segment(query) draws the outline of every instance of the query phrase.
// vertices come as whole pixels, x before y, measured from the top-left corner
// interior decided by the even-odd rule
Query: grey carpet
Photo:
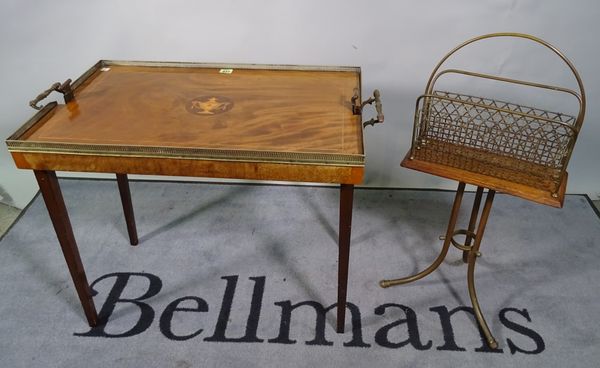
[[[381,278],[407,275],[428,266],[442,245],[437,237],[444,232],[453,198],[452,192],[397,190],[355,190],[348,300],[356,307],[354,324],[349,311],[344,335],[334,333],[335,318],[333,310],[321,321],[313,307],[328,306],[336,302],[338,195],[336,188],[148,182],[131,182],[131,187],[141,245],[130,247],[115,181],[60,180],[87,275],[98,294],[93,298],[99,311],[109,298],[132,299],[156,294],[142,300],[144,311],[131,302],[117,301],[106,325],[93,331],[87,326],[42,200],[38,196],[0,243],[0,367],[345,367],[505,367],[593,367],[600,361],[600,221],[584,196],[568,196],[562,211],[503,195],[497,196],[476,270],[477,287],[484,312],[500,346],[497,352],[485,348],[471,314],[459,307],[470,306],[466,285],[466,270],[459,251],[451,248],[448,260],[434,274],[415,283],[383,290],[376,283]],[[464,225],[473,194],[465,196],[461,220]],[[231,302],[230,314],[226,315],[228,298]]]

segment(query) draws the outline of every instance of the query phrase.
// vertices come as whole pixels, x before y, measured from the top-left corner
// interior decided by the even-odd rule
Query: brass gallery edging
[[[270,151],[236,150],[199,148],[186,148],[142,146],[96,145],[90,145],[38,142],[32,142],[13,140],[7,140],[6,143],[10,152],[85,155],[121,157],[166,158],[225,161],[305,164],[364,167],[364,155],[329,154],[324,153],[282,152]]]
[[[100,60],[98,67],[109,66],[134,66],[149,67],[188,68],[214,68],[219,69],[224,68],[239,69],[262,70],[302,71],[346,72],[351,72],[360,73],[362,68],[355,66],[335,66],[313,65],[272,64],[230,63],[187,62],[150,61],[137,61],[115,60]],[[93,68],[97,67],[96,64]]]

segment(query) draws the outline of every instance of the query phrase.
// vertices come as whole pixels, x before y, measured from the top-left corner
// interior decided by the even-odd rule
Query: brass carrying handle
[[[34,99],[29,102],[29,105],[33,108],[37,110],[41,110],[44,106],[42,105],[38,105],[38,103],[45,99],[50,94],[55,91],[62,93],[64,97],[66,103],[70,102],[73,98],[73,93],[71,87],[71,79],[67,79],[66,81],[61,84],[59,81],[53,84],[46,90],[41,93]]]
[[[377,113],[377,117],[369,120],[363,123],[363,128],[369,125],[373,126],[376,124],[384,122],[384,115],[382,109],[382,104],[380,96],[380,90],[374,89],[373,96],[359,104],[358,99],[358,91],[356,90],[351,100],[353,105],[353,114],[361,114],[363,109],[367,104],[371,104],[375,101],[375,108]]]

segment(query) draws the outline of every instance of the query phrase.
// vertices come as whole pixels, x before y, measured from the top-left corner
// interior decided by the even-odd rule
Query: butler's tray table
[[[62,171],[116,173],[131,244],[138,244],[127,174],[165,175],[240,179],[334,183],[340,185],[340,209],[337,317],[337,332],[343,332],[345,313],[353,191],[354,185],[362,181],[364,168],[363,131],[361,112],[365,103],[376,102],[379,117],[368,122],[372,124],[383,120],[378,92],[364,103],[360,97],[360,69],[353,67],[335,67],[259,65],[218,65],[214,64],[100,61],[74,82],[55,83],[30,103],[39,112],[6,141],[17,167],[34,171],[88,322],[92,326],[98,323],[97,314],[55,172]],[[64,94],[65,105],[52,102],[40,107],[40,102],[54,91]]]

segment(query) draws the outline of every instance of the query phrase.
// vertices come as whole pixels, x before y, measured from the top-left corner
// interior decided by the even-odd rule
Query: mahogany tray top
[[[348,183],[361,183],[364,169],[364,155],[361,116],[353,114],[351,99],[356,90],[360,94],[360,67],[308,67],[268,65],[225,65],[190,63],[169,63],[101,61],[73,83],[74,100],[65,104],[50,103],[6,141],[18,168],[53,170],[111,172],[176,175]]]

